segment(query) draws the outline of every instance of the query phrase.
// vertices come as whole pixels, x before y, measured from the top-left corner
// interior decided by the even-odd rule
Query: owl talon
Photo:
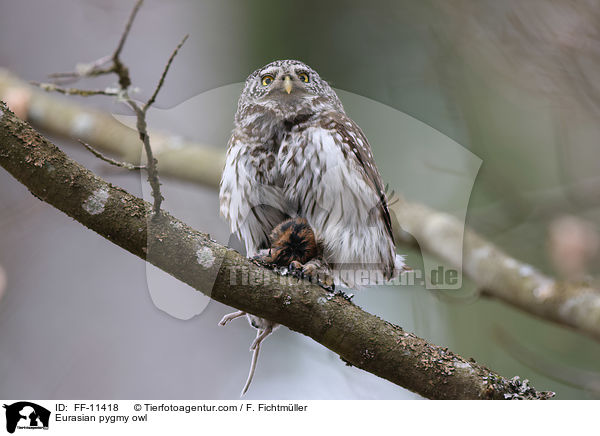
[[[332,276],[328,274],[324,274],[324,275],[319,276],[319,282],[325,286],[329,287],[332,289],[330,290],[335,290],[335,285],[334,280]]]
[[[303,265],[298,261],[295,260],[290,263],[288,268],[289,268],[290,271],[302,271],[303,269]]]
[[[302,266],[302,272],[305,277],[312,278],[318,271],[318,270],[317,266],[312,263],[308,263]]]
[[[334,281],[332,276],[328,267],[322,260],[318,259],[313,259],[308,262],[302,266],[302,277],[314,284],[321,284],[330,287],[334,285]]]
[[[271,254],[271,248],[267,249],[260,249],[256,255],[251,258],[255,260],[270,262],[269,261]]]

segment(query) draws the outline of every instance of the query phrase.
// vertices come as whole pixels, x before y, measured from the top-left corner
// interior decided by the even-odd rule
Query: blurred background
[[[467,225],[515,257],[556,278],[597,283],[599,271],[600,189],[600,50],[600,5],[594,1],[382,1],[147,1],[141,9],[122,54],[142,99],[150,95],[172,49],[186,32],[191,37],[176,59],[149,121],[152,127],[225,149],[241,84],[252,70],[280,57],[304,60],[341,92],[343,103],[369,136],[383,179],[405,196],[400,169],[409,167],[434,136],[442,154],[445,143],[462,146],[474,181],[466,215]],[[162,274],[40,201],[4,171],[0,172],[0,397],[18,399],[237,398],[247,375],[253,331],[242,320],[220,329],[216,323],[231,308],[209,300]],[[460,292],[433,293],[418,287],[383,287],[358,293],[354,300],[364,309],[466,357],[472,357],[505,376],[528,378],[537,389],[555,391],[560,399],[600,398],[600,343],[502,304],[477,297],[477,289],[465,278]],[[0,66],[25,80],[44,81],[49,73],[71,71],[76,63],[91,61],[113,52],[134,2],[118,0],[56,0],[49,2],[0,0]],[[412,399],[420,397],[363,371],[345,366],[336,355],[305,337],[281,327],[264,345],[248,399]],[[227,224],[218,216],[218,195],[214,188],[163,178],[166,209],[224,244],[230,240]],[[109,168],[75,143],[42,131],[71,156],[108,180],[140,196],[146,188],[139,176]],[[384,113],[406,114],[407,125],[391,126],[383,136],[374,119],[367,116],[367,99]],[[122,105],[107,98],[71,97],[79,103],[126,115]],[[81,81],[80,86],[98,89],[116,83],[112,77]],[[409,265],[420,266],[421,253],[407,248]],[[413,185],[429,187],[430,176],[416,174]],[[465,188],[446,201],[450,205],[462,202]],[[413,134],[426,125],[431,137]],[[397,142],[388,141],[397,132]]]

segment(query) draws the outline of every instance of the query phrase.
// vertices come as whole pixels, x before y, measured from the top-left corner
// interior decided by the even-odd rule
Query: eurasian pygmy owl
[[[253,72],[247,79],[239,100],[220,188],[220,211],[244,244],[249,257],[270,246],[269,235],[273,228],[286,219],[299,216],[306,219],[322,245],[324,260],[335,270],[379,271],[384,279],[389,279],[403,268],[402,258],[395,253],[391,222],[381,177],[375,165],[369,143],[360,128],[346,114],[336,93],[312,68],[297,60],[279,60],[271,63]],[[347,277],[343,282],[354,285],[353,277]]]
[[[259,255],[261,251],[276,247],[263,259],[284,258],[292,254],[296,263],[303,255],[296,253],[294,241],[284,239],[287,233],[300,239],[316,237],[315,250],[338,283],[349,286],[379,283],[400,273],[404,266],[402,256],[396,256],[389,211],[381,177],[375,165],[369,143],[358,125],[347,116],[336,93],[312,68],[297,60],[279,60],[271,63],[253,72],[247,79],[239,100],[220,188],[220,212],[229,221],[232,231],[244,242],[248,257]],[[260,344],[278,324],[248,314],[250,324],[259,331],[251,348],[254,352],[250,373],[243,392],[248,388],[254,372]],[[239,311],[225,316],[219,324],[223,324],[246,313]],[[357,283],[356,276],[367,277],[367,283]],[[284,238],[279,241],[270,241],[274,234]],[[280,251],[281,246],[289,248],[291,242],[294,250]],[[302,230],[306,223],[311,227],[309,233]],[[321,267],[311,260],[313,270]]]

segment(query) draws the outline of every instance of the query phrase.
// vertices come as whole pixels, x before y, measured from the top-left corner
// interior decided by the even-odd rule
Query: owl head
[[[276,117],[282,119],[291,119],[300,115],[317,113],[327,110],[344,111],[341,102],[329,84],[321,78],[317,72],[303,62],[295,60],[279,60],[270,63],[254,71],[247,79],[238,104],[238,116],[246,116],[249,109],[255,109],[259,107],[263,110],[269,111]]]

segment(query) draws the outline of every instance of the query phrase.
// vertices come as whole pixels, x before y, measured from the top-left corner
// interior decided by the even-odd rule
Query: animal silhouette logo
[[[22,429],[48,429],[51,412],[43,407],[31,402],[22,401],[7,405],[2,405],[6,410],[6,428],[9,433],[14,433],[17,428]]]

